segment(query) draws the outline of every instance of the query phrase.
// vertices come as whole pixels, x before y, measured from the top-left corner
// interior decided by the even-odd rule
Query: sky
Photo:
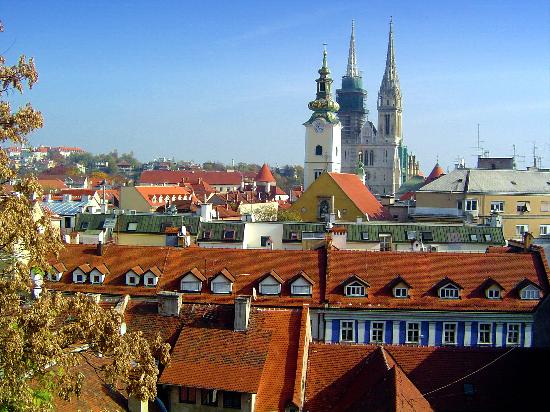
[[[35,58],[40,81],[22,96],[9,95],[14,105],[29,101],[44,114],[45,127],[31,135],[31,144],[78,146],[94,153],[131,152],[142,161],[162,156],[184,160],[268,163],[272,165],[303,164],[305,130],[303,123],[311,116],[306,104],[315,97],[315,83],[322,58],[322,43],[326,43],[335,89],[339,87],[346,68],[351,21],[355,20],[358,63],[368,95],[369,119],[377,123],[376,98],[385,66],[389,18],[393,15],[396,58],[403,99],[403,125],[405,145],[419,158],[423,172],[428,174],[437,160],[445,168],[452,168],[459,157],[473,167],[477,153],[477,123],[480,127],[481,146],[493,156],[512,156],[515,144],[520,169],[532,164],[534,144],[544,166],[550,167],[550,1],[511,1],[312,1],[181,1],[101,0],[79,1],[3,0],[0,4],[0,16],[6,31],[0,35],[0,53],[13,65],[21,53]]]

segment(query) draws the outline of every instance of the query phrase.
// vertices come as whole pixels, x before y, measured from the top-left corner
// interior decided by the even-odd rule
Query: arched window
[[[321,145],[317,145],[315,149],[315,154],[318,155],[322,155],[323,150]]]
[[[362,163],[363,163],[363,153],[364,152],[360,151],[358,153],[358,159],[359,157],[358,161]]]
[[[370,152],[370,165],[372,166],[374,163],[374,152],[372,149]]]

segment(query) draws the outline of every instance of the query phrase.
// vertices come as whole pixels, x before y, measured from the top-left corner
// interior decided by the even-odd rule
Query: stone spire
[[[352,27],[350,40],[349,47],[349,52],[346,76],[351,77],[356,77],[360,76],[359,71],[357,67],[356,53],[355,46],[355,37],[354,20],[352,20]]]
[[[314,112],[308,121],[311,122],[319,117],[325,118],[329,123],[338,123],[339,121],[336,113],[339,109],[339,105],[336,101],[332,100],[332,94],[331,89],[333,81],[330,75],[330,70],[327,63],[327,51],[325,45],[323,53],[323,62],[322,66],[318,71],[320,77],[316,79],[317,87],[316,99],[308,104],[309,109]]]
[[[388,44],[386,64],[385,70],[381,86],[381,89],[393,89],[391,88],[399,89],[399,79],[396,66],[393,35],[393,22],[391,17],[390,20],[390,27]]]

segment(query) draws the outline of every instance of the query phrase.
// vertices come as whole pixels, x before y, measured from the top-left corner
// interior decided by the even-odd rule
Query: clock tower
[[[325,47],[323,54],[323,64],[319,71],[320,77],[316,80],[317,86],[316,99],[308,104],[309,109],[313,111],[312,115],[304,125],[306,127],[305,146],[304,181],[304,190],[325,171],[339,173],[341,170],[341,124],[336,114],[339,109],[339,105],[332,98],[331,88],[333,80],[330,76],[330,71],[327,65],[327,52]]]

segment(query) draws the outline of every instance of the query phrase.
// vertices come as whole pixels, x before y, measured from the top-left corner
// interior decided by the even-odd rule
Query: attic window
[[[95,275],[92,275],[90,280],[92,284],[100,284],[101,282],[101,275],[93,274]]]
[[[362,240],[369,240],[369,233],[367,232],[362,232],[361,235]]]
[[[529,285],[522,289],[520,293],[520,298],[524,300],[535,300],[540,299],[540,293],[539,289],[532,285]]]
[[[223,240],[234,240],[235,238],[235,230],[231,230],[225,229],[223,235]]]
[[[89,223],[90,222],[84,221],[86,222],[82,222],[80,226],[81,231],[82,230],[84,230],[88,229]]]
[[[490,299],[500,299],[501,297],[501,290],[497,287],[491,287],[487,289],[486,294],[487,298]]]
[[[137,229],[138,223],[136,222],[132,222],[128,223],[127,227],[127,231],[136,231]]]
[[[443,287],[439,289],[439,294],[440,298],[447,299],[458,299],[459,297],[459,288],[451,284],[448,284]]]
[[[346,296],[355,297],[362,297],[366,296],[365,290],[365,286],[362,284],[358,282],[353,282],[345,286],[345,294]]]
[[[74,282],[77,283],[83,283],[83,275],[79,274],[75,276],[75,278]]]
[[[399,286],[401,287],[395,287],[394,290],[394,297],[399,298],[407,298],[408,296],[408,288],[403,286]]]
[[[127,280],[127,284],[130,285],[136,285],[138,283],[137,278],[137,277],[133,275],[129,275]]]
[[[423,233],[422,231],[422,240],[425,241],[433,241],[433,233],[428,231],[424,231]]]

